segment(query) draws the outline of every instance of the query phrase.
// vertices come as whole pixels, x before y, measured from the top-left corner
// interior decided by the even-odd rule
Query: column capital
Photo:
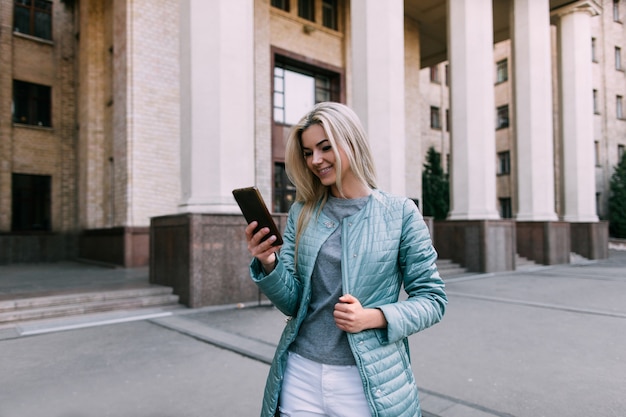
[[[595,0],[579,0],[562,7],[551,10],[550,14],[551,20],[553,24],[559,19],[568,14],[582,12],[587,13],[591,16],[595,16],[601,14],[602,10],[602,6]]]

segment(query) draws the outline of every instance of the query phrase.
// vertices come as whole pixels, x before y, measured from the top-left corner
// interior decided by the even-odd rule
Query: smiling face
[[[355,198],[369,194],[369,189],[357,180],[351,169],[349,161],[344,150],[340,146],[337,150],[341,162],[337,161],[335,152],[331,143],[323,128],[320,124],[313,124],[301,133],[301,142],[303,153],[307,166],[312,173],[317,176],[322,184],[331,188],[331,192],[333,196],[340,197]],[[337,184],[338,180],[339,175],[343,195],[339,191]]]

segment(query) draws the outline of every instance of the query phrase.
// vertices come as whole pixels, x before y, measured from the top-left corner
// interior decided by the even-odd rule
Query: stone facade
[[[11,233],[12,173],[47,175],[51,177],[51,234],[67,236],[60,258],[90,253],[105,239],[109,246],[140,248],[146,253],[127,256],[114,249],[106,261],[131,266],[146,262],[149,219],[184,212],[184,185],[193,181],[186,174],[185,138],[181,86],[181,45],[181,6],[186,1],[154,0],[53,1],[53,34],[51,42],[13,31],[13,0],[0,0],[0,183],[0,234]],[[245,181],[252,177],[267,201],[271,201],[275,177],[274,163],[281,161],[280,150],[287,128],[279,131],[273,121],[273,64],[278,57],[339,74],[339,100],[375,113],[376,99],[361,103],[358,79],[368,69],[355,64],[352,6],[366,17],[359,23],[372,22],[373,11],[348,0],[338,0],[337,31],[322,25],[323,3],[317,0],[314,22],[298,16],[298,1],[291,0],[289,12],[270,6],[270,0],[252,0],[236,2],[195,3],[204,10],[215,6],[235,17],[238,6],[253,17],[244,34],[253,40],[250,67],[241,73],[252,74],[249,100],[240,104],[251,113],[252,125],[249,136],[236,144],[253,146],[253,168],[247,167]],[[403,44],[398,42],[395,31],[389,29],[383,37],[392,45],[394,59],[403,54],[402,83],[392,76],[396,67],[377,61],[374,70],[381,71],[380,82],[392,81],[405,92],[387,97],[393,105],[404,105],[404,118],[396,118],[398,111],[390,112],[376,140],[394,176],[394,158],[401,154],[405,174],[401,181],[393,181],[387,171],[381,176],[392,185],[403,189],[407,196],[421,200],[421,174],[426,151],[431,145],[443,154],[444,169],[449,170],[451,149],[446,111],[450,100],[445,61],[436,65],[439,78],[433,83],[429,68],[421,70],[421,51],[430,39],[420,39],[420,24],[409,12],[404,14]],[[614,48],[626,44],[624,25],[613,21],[612,0],[603,0],[604,13],[592,18],[592,32],[596,40],[596,61],[593,65],[594,89],[598,90],[600,107],[595,119],[595,134],[598,145],[596,175],[600,217],[605,216],[609,179],[621,145],[626,145],[626,122],[615,118],[616,95],[626,97],[624,71],[615,70]],[[52,128],[11,123],[13,79],[50,86],[52,90]],[[511,126],[496,131],[496,152],[511,151],[511,174],[496,177],[497,198],[511,198],[514,216],[517,202],[514,132]],[[239,126],[235,111],[203,127],[220,147],[206,151],[205,161],[217,164],[231,164],[221,155],[235,153],[227,133]],[[494,46],[494,63],[508,59],[509,81],[494,83],[495,107],[512,101],[511,41],[501,41]],[[227,192],[233,179],[223,173],[244,171],[230,168],[216,171],[215,177],[199,178],[206,183],[220,183],[211,189],[222,210],[235,213],[237,209]],[[396,21],[402,10],[396,1],[375,4]],[[439,128],[431,129],[431,106],[439,109]],[[555,156],[555,189],[559,187],[559,159]],[[402,143],[403,151],[386,152],[396,143]],[[402,119],[404,138],[393,127]],[[51,245],[33,241],[32,250]],[[237,51],[221,51],[224,61]],[[560,194],[555,191],[556,208],[559,213]],[[82,252],[75,247],[76,242],[85,243]],[[373,52],[382,52],[360,39]],[[406,3],[417,9],[419,1]],[[553,29],[553,51],[557,48]],[[208,120],[213,113],[204,108]],[[379,88],[368,79],[371,89]],[[210,44],[211,36],[201,41]],[[555,155],[560,151],[555,140]],[[237,23],[246,25],[247,17]],[[215,63],[216,55],[207,58]],[[222,90],[220,97],[229,98]]]
[[[615,48],[626,44],[626,30],[623,23],[614,21],[613,10],[613,0],[603,0],[602,5],[602,13],[592,18],[592,34],[594,38],[593,75],[593,87],[597,92],[597,107],[594,117],[594,138],[596,142],[596,186],[597,210],[599,218],[606,218],[608,213],[609,181],[619,157],[620,149],[626,148],[626,119],[616,117],[616,96],[626,97],[626,46],[622,53],[622,70],[615,70]],[[450,133],[446,128],[445,113],[449,106],[449,89],[444,82],[447,61],[436,65],[436,70],[440,77],[439,83],[431,80],[431,68],[425,68],[420,71],[422,106],[421,112],[423,157],[426,155],[425,150],[432,146],[443,155],[444,171],[450,169],[445,162],[450,153]],[[515,75],[512,70],[511,41],[507,40],[494,44],[494,75],[497,70],[497,63],[504,60],[508,62],[508,80],[500,83],[495,81],[494,90],[496,107],[509,104],[510,127],[496,130],[496,152],[510,152],[510,174],[497,176],[497,198],[511,198],[513,217],[517,210],[517,164],[515,146],[512,79]],[[560,167],[560,144],[556,138],[554,143],[555,203],[557,213],[562,214],[562,193],[556,191],[562,187],[562,173]],[[557,58],[556,31],[553,25],[552,34],[554,97],[557,93]],[[441,129],[432,129],[430,122],[430,107],[439,107],[441,117]],[[554,137],[558,138],[560,133],[558,121],[559,111],[558,101],[554,100]],[[621,4],[622,20],[626,18],[626,5]],[[624,111],[626,115],[626,101],[623,101]]]

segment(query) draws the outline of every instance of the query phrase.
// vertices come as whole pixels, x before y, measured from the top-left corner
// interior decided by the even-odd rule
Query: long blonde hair
[[[302,145],[302,133],[316,123],[322,127],[331,145],[335,158],[336,172],[342,172],[341,161],[339,149],[343,150],[350,164],[350,168],[356,178],[371,189],[376,189],[375,170],[371,153],[366,134],[358,117],[354,111],[345,105],[334,102],[322,102],[317,104],[293,127],[288,139],[286,146],[285,162],[287,175],[296,188],[296,201],[304,204],[297,222],[295,242],[296,259],[298,244],[301,236],[317,208],[317,216],[328,198],[329,187],[323,185],[307,166]],[[336,185],[339,192],[343,197],[343,193],[340,175],[337,175]]]

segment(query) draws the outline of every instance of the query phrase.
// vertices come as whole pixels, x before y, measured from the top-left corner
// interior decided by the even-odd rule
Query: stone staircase
[[[456,277],[464,275],[468,273],[466,268],[464,268],[458,264],[453,262],[452,260],[446,259],[438,259],[436,263],[440,276],[445,279],[446,278]]]
[[[183,307],[178,302],[178,296],[172,293],[172,288],[155,285],[148,285],[135,288],[114,289],[89,292],[22,298],[0,301],[0,326],[20,322],[86,315],[107,312],[122,311],[138,311],[157,308],[165,310],[175,309]]]
[[[515,260],[515,269],[516,271],[535,268],[539,266],[541,266],[535,262],[516,253]]]

